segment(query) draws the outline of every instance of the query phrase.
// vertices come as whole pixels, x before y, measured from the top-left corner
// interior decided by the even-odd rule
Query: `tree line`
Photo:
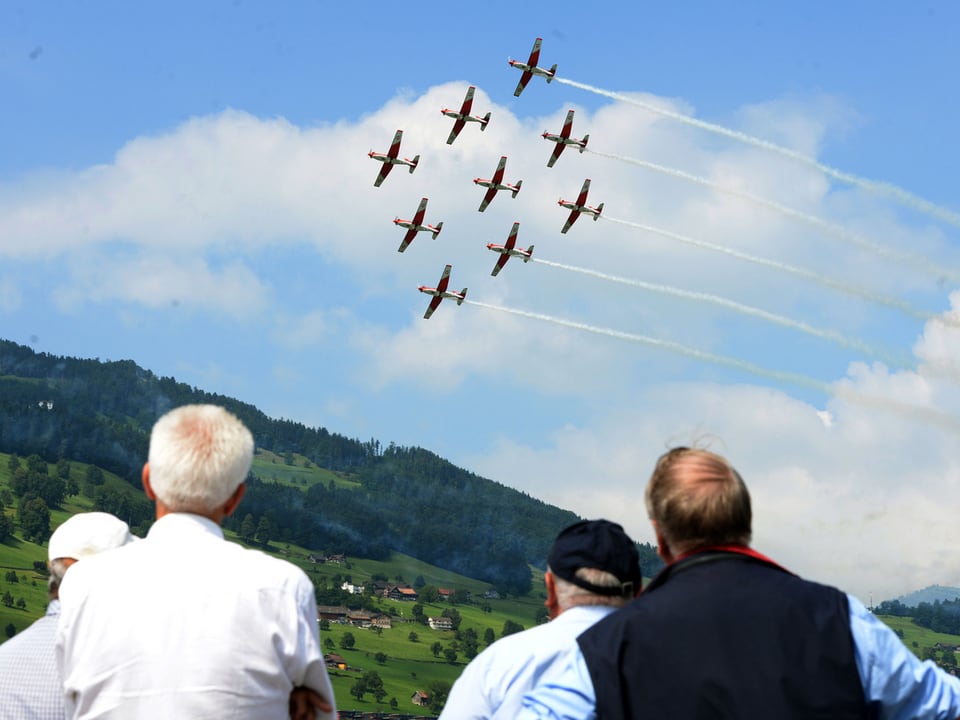
[[[257,447],[282,456],[297,452],[319,467],[348,474],[360,484],[355,490],[318,482],[307,490],[264,481],[251,473],[241,511],[225,521],[227,527],[244,537],[294,543],[313,550],[385,560],[395,550],[452,571],[492,583],[506,593],[523,594],[530,590],[530,564],[542,568],[556,532],[579,518],[574,513],[547,504],[521,492],[461,469],[426,449],[348,438],[321,427],[313,428],[292,421],[272,419],[250,404],[195,388],[169,377],[160,377],[128,360],[107,362],[50,355],[0,339],[0,451],[35,458],[37,473],[22,481],[30,487],[17,499],[27,511],[43,516],[43,509],[57,508],[70,491],[89,493],[99,509],[117,514],[135,528],[147,527],[152,519],[150,503],[97,482],[95,474],[69,487],[39,470],[40,464],[78,461],[111,471],[138,489],[152,425],[165,411],[188,402],[221,404],[242,419],[255,436]],[[643,573],[650,576],[661,566],[653,547],[640,546]],[[40,517],[36,538],[44,536]]]

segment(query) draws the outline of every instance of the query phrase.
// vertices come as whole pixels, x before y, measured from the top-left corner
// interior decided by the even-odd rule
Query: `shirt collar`
[[[47,607],[45,615],[48,616],[58,616],[60,613],[60,600],[57,598],[50,601]]]
[[[223,539],[224,535],[221,527],[213,521],[200,515],[189,513],[174,512],[165,515],[154,522],[147,534],[147,538],[162,538],[182,535],[187,533],[201,535],[210,535]]]

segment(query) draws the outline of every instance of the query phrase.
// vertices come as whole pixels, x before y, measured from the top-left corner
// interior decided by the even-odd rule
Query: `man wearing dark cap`
[[[636,546],[619,525],[605,520],[580,521],[562,531],[555,540],[548,559],[548,567],[544,577],[547,594],[546,605],[552,622],[504,638],[490,646],[469,663],[451,690],[440,720],[458,720],[490,718],[497,712],[502,717],[514,717],[519,710],[524,693],[537,684],[550,679],[556,657],[572,644],[577,636],[598,621],[627,603],[641,590],[641,574]]]

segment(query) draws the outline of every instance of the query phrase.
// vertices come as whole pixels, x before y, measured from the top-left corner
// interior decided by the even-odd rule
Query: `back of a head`
[[[157,497],[170,511],[205,513],[223,505],[245,479],[252,463],[254,445],[253,436],[240,420],[223,408],[215,405],[185,405],[168,412],[157,421],[152,430],[148,460],[150,485]]]
[[[752,513],[749,493],[740,475],[722,456],[706,450],[685,448],[673,448],[660,457],[647,486],[645,496],[648,515],[655,523],[675,555],[700,547],[722,545],[749,545],[751,534]]]
[[[620,525],[603,519],[578,522],[564,529],[556,538],[548,559],[549,570],[558,581],[557,586],[561,609],[577,604],[598,604],[621,605],[633,597],[640,588],[642,579],[637,548]]]

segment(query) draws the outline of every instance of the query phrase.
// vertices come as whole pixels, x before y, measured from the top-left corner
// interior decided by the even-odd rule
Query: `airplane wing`
[[[528,71],[524,71],[521,76],[514,94],[517,97],[519,97],[529,81],[532,77],[532,73]]]
[[[499,163],[495,172],[493,176],[492,181],[497,184],[501,183],[504,175],[507,158],[506,156],[501,156]]]
[[[519,222],[515,222],[512,227],[511,231],[504,246],[506,250],[510,250],[514,249],[516,243],[519,227]]]
[[[475,87],[474,86],[470,86],[467,91],[463,102],[461,107],[460,114],[463,115],[469,115],[471,110]]]
[[[412,228],[407,231],[401,244],[398,249],[398,252],[404,252],[405,250],[414,239],[417,233],[417,230]]]
[[[415,215],[413,219],[413,224],[417,226],[422,225],[427,205],[428,198],[424,197],[421,200]]]
[[[495,186],[492,188],[488,189],[481,204],[479,208],[479,212],[483,212],[495,196],[498,190]]]
[[[403,131],[401,130],[397,130],[390,148],[387,154],[390,158],[394,158],[398,157]]]
[[[510,257],[509,253],[502,253],[499,257],[491,273],[492,276],[497,276],[500,271],[506,264]]]
[[[562,129],[560,135],[564,138],[569,138],[571,134],[574,114],[574,110],[569,110],[567,115]]]
[[[446,142],[448,144],[452,144],[467,122],[464,119],[460,118],[455,121],[450,134]]]
[[[452,265],[447,264],[444,269],[440,280],[437,287],[437,291],[442,293],[446,291],[449,281]]]
[[[565,147],[565,143],[560,142],[556,144],[556,145],[548,160],[547,167],[553,167],[555,163],[562,153]]]
[[[560,233],[566,233],[578,218],[580,214],[580,210],[573,210]]]
[[[586,202],[589,190],[590,184],[590,179],[585,179],[583,184],[577,201],[577,205],[584,206]]]
[[[533,46],[527,63],[529,67],[536,67],[538,63],[541,46],[542,38],[536,38]]]
[[[431,301],[424,315],[424,319],[429,319],[434,312],[442,301],[442,296],[435,296]]]
[[[393,167],[393,164],[385,162],[383,163],[374,183],[376,187],[379,187],[383,181],[387,176],[390,172]]]

